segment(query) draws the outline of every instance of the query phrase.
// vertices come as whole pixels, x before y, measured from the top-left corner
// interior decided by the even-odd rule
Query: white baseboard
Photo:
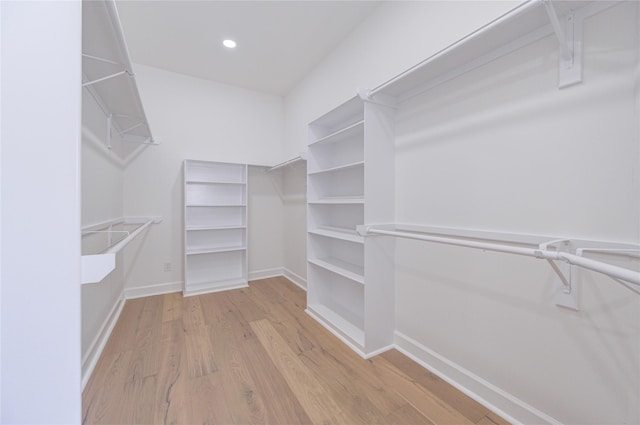
[[[92,342],[89,348],[83,357],[82,362],[82,389],[84,389],[101,355],[104,348],[121,313],[125,303],[124,291],[120,295],[117,301],[108,315],[100,330]]]
[[[159,295],[176,292],[182,291],[183,287],[183,281],[177,281],[175,282],[169,282],[158,284],[129,288],[125,289],[125,299],[132,299],[150,296]]]
[[[298,275],[290,270],[286,268],[283,268],[282,271],[283,271],[282,275],[297,286],[306,291],[306,279]]]
[[[544,423],[560,425],[559,421],[538,410],[521,400],[478,376],[400,332],[395,331],[395,343],[396,349],[462,392],[512,423]]]
[[[187,290],[182,290],[183,297],[187,297],[206,294],[226,291],[236,289],[247,288],[248,284],[246,280],[239,280],[235,281],[233,280],[223,285],[218,284],[214,286],[208,285],[203,286],[194,288]]]
[[[248,274],[248,280],[251,281],[270,278],[284,275],[283,274],[283,268],[273,268],[269,269],[254,271],[250,271]]]

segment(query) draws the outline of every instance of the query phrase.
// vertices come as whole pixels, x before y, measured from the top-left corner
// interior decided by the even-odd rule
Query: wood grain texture
[[[304,313],[306,294],[283,277],[251,282],[249,288],[184,298],[178,293],[127,301],[119,320],[83,393],[83,424],[364,424],[432,424],[508,425],[505,421],[398,352],[391,351],[369,360],[363,360],[311,318]]]
[[[313,422],[321,424],[343,424],[351,422],[333,398],[321,383],[289,347],[267,319],[251,322],[251,326],[278,370],[283,376],[291,389],[298,399]]]

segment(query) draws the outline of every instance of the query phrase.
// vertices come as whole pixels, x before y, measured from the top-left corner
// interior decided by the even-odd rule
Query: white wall
[[[163,222],[152,226],[145,236],[132,245],[126,259],[125,279],[128,290],[156,285],[169,289],[181,286],[183,279],[183,250],[182,163],[184,159],[193,159],[270,165],[279,162],[282,156],[283,109],[282,98],[186,76],[136,64],[135,69],[142,99],[155,139],[162,143],[158,146],[150,146],[130,161],[124,172],[124,209],[126,215],[163,215]],[[249,246],[252,266],[268,269],[282,267],[282,261],[272,253],[282,251],[280,236],[271,231],[266,239],[262,239]],[[255,217],[254,228],[268,228],[280,217],[275,217],[278,207]],[[171,262],[173,270],[165,273],[163,266],[165,262]],[[265,196],[265,185],[261,183],[257,186]],[[274,191],[270,196],[278,198]],[[255,273],[262,270],[248,270]]]
[[[456,2],[436,1],[414,2],[392,2],[383,3],[337,47],[331,55],[326,58],[285,97],[285,157],[293,157],[301,151],[306,151],[307,139],[307,124],[357,94],[358,88],[371,89],[390,79],[490,21],[503,14],[519,3],[518,1],[464,1]]]
[[[108,150],[106,137],[107,119],[103,112],[86,88],[83,92],[82,123],[81,176],[81,219],[83,227],[114,219],[123,216],[123,169],[122,156],[115,152],[121,142],[115,140],[111,143],[116,149]],[[99,283],[83,285],[81,289],[82,297],[82,365],[83,383],[87,380],[91,371],[97,360],[101,346],[109,335],[104,333],[112,323],[114,311],[123,297],[124,279],[122,261],[128,250],[117,255],[115,269]]]
[[[2,78],[2,179],[2,256],[1,355],[2,423],[79,423],[81,419],[80,354],[80,173],[79,168],[81,91],[81,3],[77,1],[52,2],[1,2],[2,18],[1,32]]]
[[[286,276],[300,286],[306,287],[306,188],[306,163],[302,162],[293,166],[284,168],[282,172],[283,184],[283,265]]]
[[[557,87],[557,45],[552,36],[482,69],[452,81],[401,107],[399,111],[396,145],[396,221],[401,222],[639,242],[637,88],[638,17],[633,2],[587,22],[585,79],[582,85],[560,91]],[[589,272],[580,272],[582,283],[579,313],[554,306],[551,268],[538,260],[398,240],[396,278],[397,342],[423,360],[432,362],[452,378],[515,419],[529,423],[552,418],[568,423],[640,423],[640,368],[639,297],[608,279]],[[292,156],[306,143],[306,124],[353,95],[358,87],[372,88],[500,14],[511,4],[479,2],[406,2],[383,4],[285,99],[285,152]],[[630,261],[618,260],[621,266],[638,267]],[[502,399],[498,391],[504,391],[512,400]]]
[[[396,130],[397,222],[560,236],[639,243],[637,114],[635,93],[638,50],[636,5],[630,2],[591,19],[585,23],[584,84],[562,90],[557,89],[557,42],[550,37],[414,99],[399,110]],[[553,271],[545,261],[402,241],[397,244],[397,331],[562,423],[640,423],[639,413],[640,297],[602,275],[580,271],[580,312],[558,308],[553,301]],[[639,264],[607,257],[603,260],[635,269]]]
[[[390,79],[509,10],[519,2],[509,1],[486,1],[480,2],[384,2],[360,25],[294,89],[285,97],[285,140],[284,149],[285,157],[292,157],[307,149],[307,124],[357,94],[358,89],[371,89]],[[291,234],[287,239],[284,262],[287,268],[296,272],[306,280],[306,258],[298,254],[306,251],[306,239]],[[301,208],[285,206],[285,215],[297,216],[296,223],[301,221]]]
[[[248,172],[248,183],[249,187],[248,206],[248,256],[249,280],[277,276],[282,274],[283,254],[283,204],[277,190],[278,176],[271,175],[266,172],[267,168],[263,167],[250,166]]]

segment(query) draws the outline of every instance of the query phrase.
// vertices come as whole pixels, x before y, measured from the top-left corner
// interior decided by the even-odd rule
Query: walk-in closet
[[[54,0],[43,2],[0,1],[0,424],[470,424],[640,425],[640,2],[632,0],[396,1],[209,1]]]

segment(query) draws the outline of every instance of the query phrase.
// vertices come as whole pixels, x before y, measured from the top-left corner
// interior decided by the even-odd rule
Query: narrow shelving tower
[[[183,291],[185,296],[218,291],[248,286],[247,263],[247,165],[228,163],[184,160],[184,212],[185,282]]]
[[[394,218],[393,108],[364,101],[359,97],[355,97],[309,125],[308,166],[308,291],[307,312],[363,357],[368,357],[384,350],[393,343],[394,292],[393,287],[393,240],[389,238],[371,238],[367,241],[356,233],[356,226],[366,223],[383,223]]]

